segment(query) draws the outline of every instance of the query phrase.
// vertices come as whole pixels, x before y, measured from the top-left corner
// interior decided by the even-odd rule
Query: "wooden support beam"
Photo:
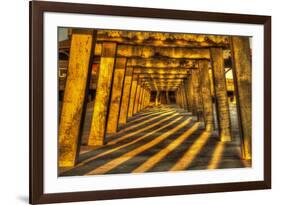
[[[147,103],[148,93],[148,91],[145,87],[144,92],[142,103],[141,110],[142,110],[146,107]]]
[[[179,95],[179,91],[177,90],[175,91],[176,103],[179,107],[180,106]]]
[[[209,76],[209,61],[205,60],[200,60],[199,62],[199,66],[201,82],[201,89],[203,101],[204,115],[205,125],[205,129],[208,133],[209,132],[213,131],[214,127],[213,105],[212,101],[211,90],[211,86]]]
[[[133,75],[132,84],[130,94],[129,108],[128,111],[128,117],[132,117],[133,115],[134,105],[136,93],[138,82],[138,75]]]
[[[163,46],[186,47],[209,47],[213,46],[220,47],[218,46],[225,47],[229,47],[229,39],[225,36],[208,35],[202,34],[188,34],[172,33],[154,32],[132,31],[118,31],[102,30],[98,30],[98,41],[112,41],[125,44],[143,45],[150,46]]]
[[[166,96],[167,104],[171,104],[170,98],[169,95],[169,91],[166,91]]]
[[[59,167],[70,167],[75,165],[79,150],[79,133],[81,128],[81,124],[83,108],[85,101],[87,81],[88,81],[91,67],[91,62],[93,46],[93,35],[92,31],[88,31],[80,32],[77,31],[77,33],[73,33],[71,41],[70,55],[66,83],[64,93],[63,103],[62,108],[60,119],[59,130]]]
[[[151,99],[151,91],[149,89],[148,96],[146,106],[150,105]]]
[[[232,42],[233,64],[233,70],[234,78],[238,109],[240,128],[242,136],[242,157],[245,159],[252,159],[252,152],[251,148],[252,144],[252,109],[251,104],[252,106],[252,101],[251,97],[252,93],[251,85],[252,87],[251,75],[252,71],[251,70],[251,52],[249,42],[249,37],[231,37]]]
[[[153,81],[157,83],[164,83],[169,82],[174,83],[172,82],[178,83],[182,83],[183,81],[183,79],[171,79],[167,78],[169,79],[159,78],[149,78],[149,81],[146,79],[140,79],[141,82],[147,82]]]
[[[177,67],[188,68],[194,68],[194,69],[198,68],[198,64],[197,64],[196,60],[184,59],[163,58],[130,58],[128,61],[128,66],[139,67],[145,67],[149,68],[153,67],[160,68],[168,68],[166,67],[173,68]]]
[[[195,113],[193,114],[196,114],[198,118],[198,120],[202,120],[204,116],[203,115],[203,105],[201,89],[200,84],[201,84],[200,75],[200,71],[198,70],[193,70],[192,73],[191,77],[192,77],[193,90],[193,94]]]
[[[144,86],[142,88],[142,92],[140,102],[138,109],[138,112],[140,112],[143,108],[144,103],[145,99],[146,90]]]
[[[121,125],[125,125],[127,121],[128,110],[129,108],[130,94],[132,82],[133,74],[133,69],[132,67],[128,67],[127,66],[126,71],[124,82],[123,92],[121,102],[120,114],[119,119],[119,124]]]
[[[173,58],[180,59],[184,58],[191,59],[210,59],[209,49],[205,48],[189,48],[169,47],[165,47],[143,46],[121,45],[120,46],[120,50],[118,50],[117,55],[119,57],[126,57],[147,58]]]
[[[144,88],[145,87],[141,86],[140,93],[139,102],[138,103],[137,112],[141,111],[142,103],[144,92]]]
[[[134,104],[133,111],[133,115],[137,113],[139,101],[141,93],[141,84],[139,80],[138,82],[136,92],[136,94]]]
[[[188,111],[193,113],[194,114],[195,109],[194,100],[194,96],[193,89],[192,80],[191,76],[188,76],[185,82],[185,87],[187,95],[188,107]]]
[[[131,45],[119,43],[118,45],[122,47],[122,51],[118,51],[117,54],[118,57],[137,58],[145,58],[149,59],[153,58],[158,59],[174,59],[183,60],[183,59],[187,60],[206,59],[210,59],[210,55],[208,50],[209,46],[207,47],[194,47],[186,46],[180,47],[170,44],[172,46],[167,46],[159,45],[155,46],[151,45],[138,45],[134,43]],[[67,53],[69,49],[70,45],[69,41],[64,41],[59,43],[59,52]],[[97,57],[101,55],[102,46],[102,42],[97,42],[95,48],[95,56]],[[229,59],[229,50],[224,50],[224,55],[225,59]]]
[[[187,79],[185,78],[189,75],[187,74],[180,74],[176,75],[166,74],[140,74],[139,77],[141,79]]]
[[[116,43],[103,42],[102,54],[100,63],[100,67],[98,77],[97,88],[94,106],[91,126],[90,133],[88,141],[88,145],[92,145],[97,146],[104,145],[105,141],[106,124],[107,120],[107,115],[109,107],[110,93],[113,73],[115,61],[116,47],[117,47]]]
[[[146,90],[146,94],[144,102],[144,104],[143,108],[146,108],[148,106],[150,99],[150,94],[149,90]]]
[[[115,64],[113,82],[111,94],[111,97],[109,109],[109,113],[107,127],[107,133],[111,134],[117,132],[120,107],[121,98],[123,87],[123,83],[126,67],[127,58],[117,58]]]
[[[157,89],[157,91],[155,99],[155,106],[158,106],[159,105],[160,93]]]
[[[187,97],[186,93],[185,88],[184,82],[182,82],[181,90],[182,92],[184,105],[184,109],[187,110],[188,110],[188,106]]]
[[[149,105],[150,101],[150,91],[148,88],[146,91],[146,95],[144,103],[144,108],[145,108]]]
[[[164,68],[166,69],[146,69],[138,68],[134,68],[134,74],[156,74],[160,75],[158,74],[174,75],[185,75],[189,74],[188,70],[184,69]]]
[[[226,82],[224,73],[223,54],[222,49],[220,48],[210,48],[212,66],[213,74],[214,89],[215,93],[216,105],[217,109],[216,110],[219,128],[219,133],[221,141],[231,141],[231,128],[230,115],[229,110],[227,93],[226,86]]]

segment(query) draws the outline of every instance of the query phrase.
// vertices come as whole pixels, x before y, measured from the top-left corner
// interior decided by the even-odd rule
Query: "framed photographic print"
[[[30,204],[158,196],[261,189],[271,189],[271,16],[266,16],[156,9],[50,2],[30,1]]]

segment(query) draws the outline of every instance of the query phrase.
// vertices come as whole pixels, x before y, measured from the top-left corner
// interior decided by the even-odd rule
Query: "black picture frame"
[[[36,204],[66,202],[129,198],[160,196],[220,192],[249,190],[266,189],[271,189],[271,16],[247,15],[206,12],[159,9],[96,5],[86,4],[66,3],[31,1],[30,5],[30,101],[29,105],[30,111],[30,204]],[[190,20],[214,22],[257,24],[264,26],[264,110],[264,180],[247,182],[227,183],[192,185],[161,187],[126,189],[117,190],[97,191],[63,193],[45,194],[43,190],[44,185],[43,176],[43,101],[44,94],[43,85],[44,78],[43,65],[43,16],[44,12],[55,12],[120,16],[135,17],[156,18]]]

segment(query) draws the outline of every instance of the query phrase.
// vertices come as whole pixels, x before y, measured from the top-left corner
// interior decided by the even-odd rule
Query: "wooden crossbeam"
[[[175,75],[167,74],[140,74],[139,77],[141,79],[152,79],[150,78],[155,79],[183,79],[187,78],[188,74],[173,74]]]
[[[163,69],[148,69],[138,68],[134,68],[134,71],[132,71],[136,74],[163,74],[176,75],[181,74],[185,75],[189,73],[189,71],[185,69],[178,69],[172,68],[174,69],[169,68]]]
[[[162,58],[130,58],[128,61],[127,65],[129,66],[142,67],[147,67],[151,68],[152,67],[161,68],[165,68],[170,67],[170,68],[174,67],[191,68],[198,68],[198,64],[196,60],[184,59],[163,58]]]
[[[121,31],[103,30],[99,30],[98,33],[97,41],[111,41],[126,44],[142,45],[149,46],[162,46],[185,47],[210,47],[214,46],[219,47],[229,47],[229,40],[227,36],[204,35],[192,34],[167,33],[159,32],[151,32]]]

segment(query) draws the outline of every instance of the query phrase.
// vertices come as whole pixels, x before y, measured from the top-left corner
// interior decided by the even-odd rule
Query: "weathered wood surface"
[[[231,139],[231,126],[229,109],[228,102],[225,77],[223,59],[223,53],[221,48],[210,48],[212,60],[210,61],[212,62],[213,78],[214,85],[215,95],[217,110],[217,116],[219,129],[219,133],[221,141],[230,141]]]
[[[112,79],[115,61],[115,55],[117,46],[116,43],[112,43],[105,42],[103,45],[102,54],[98,78],[96,95],[95,99],[93,116],[92,119],[91,129],[89,138],[88,145],[92,145],[97,146],[104,145],[105,141],[106,126],[108,109]]]
[[[209,61],[204,60],[200,60],[202,61],[199,61],[199,67],[201,82],[201,89],[203,101],[204,116],[205,128],[206,131],[209,132],[213,131],[214,127],[213,107],[211,92],[211,90],[210,86],[211,86],[209,78]]]
[[[193,70],[192,73],[191,77],[193,86],[193,90],[194,108],[194,113],[198,118],[198,120],[202,120],[203,116],[203,103],[201,90],[200,83],[201,85],[200,72],[199,70]]]
[[[194,59],[210,59],[210,56],[209,49],[195,48],[188,48],[168,47],[169,48],[163,47],[143,46],[120,45],[120,50],[118,50],[117,55],[119,57],[129,57],[150,58],[157,58],[161,57],[183,59],[181,58]]]
[[[167,67],[171,68],[175,67],[192,68],[190,69],[194,68],[194,69],[198,68],[198,64],[197,64],[196,60],[184,59],[180,59],[162,58],[130,58],[128,61],[128,66],[139,67],[148,67],[167,68]]]
[[[184,85],[185,83],[185,88],[187,97],[188,107],[188,111],[194,114],[195,110],[194,100],[194,96],[193,89],[192,80],[191,76],[188,76],[187,79],[186,78]]]
[[[145,69],[136,67],[135,69],[134,67],[134,73],[137,74],[158,74],[162,75],[160,74],[173,75],[178,75],[178,74],[182,75],[186,75],[190,73],[187,69],[180,69],[182,68],[178,69],[172,68],[159,69],[155,69],[151,68]]]
[[[234,66],[233,67],[235,84],[236,86],[236,92],[238,104],[238,109],[240,120],[239,120],[242,133],[242,153],[243,153],[242,157],[245,159],[252,159],[252,152],[251,148],[252,144],[252,119],[251,115],[252,111],[252,101],[251,97],[252,91],[251,87],[252,83],[251,78],[252,74],[251,63],[251,52],[249,42],[249,37],[231,37],[232,42],[233,62]]]
[[[127,67],[126,70],[124,82],[123,92],[121,102],[120,114],[119,119],[119,124],[121,125],[125,125],[127,121],[128,109],[129,108],[130,92],[132,83],[133,73],[133,68],[131,67]]]
[[[72,34],[70,54],[68,70],[67,77],[64,94],[62,109],[60,118],[59,131],[59,167],[65,167],[74,166],[76,161],[78,148],[79,132],[81,124],[82,111],[85,97],[85,93],[87,81],[88,76],[91,65],[89,66],[92,48],[93,38],[92,32],[77,33]]]
[[[188,75],[189,74],[179,74],[177,75],[173,74],[175,75],[169,74],[139,74],[139,78],[142,79],[186,79]]]
[[[115,64],[114,70],[113,85],[112,83],[111,97],[109,109],[109,113],[107,125],[107,133],[111,134],[117,132],[118,125],[118,121],[120,108],[120,104],[123,87],[123,83],[125,72],[127,59],[125,58],[117,58]]]
[[[138,75],[133,75],[132,84],[130,94],[129,106],[128,113],[128,117],[132,117],[133,116],[134,106],[135,99],[137,87],[138,81]]]
[[[141,86],[140,81],[139,81],[137,86],[135,99],[134,104],[133,110],[133,114],[136,114],[138,109],[139,101],[141,94]]]
[[[137,109],[137,112],[140,112],[142,104],[143,97],[144,91],[144,89],[142,85],[141,86],[140,95]]]
[[[163,46],[186,47],[200,47],[198,48],[215,46],[217,47],[221,46],[222,47],[229,47],[229,39],[225,36],[208,35],[200,34],[202,35],[171,33],[147,32],[139,31],[141,32],[120,31],[98,30],[98,36],[97,41],[112,41],[125,44],[143,45],[148,46]]]

